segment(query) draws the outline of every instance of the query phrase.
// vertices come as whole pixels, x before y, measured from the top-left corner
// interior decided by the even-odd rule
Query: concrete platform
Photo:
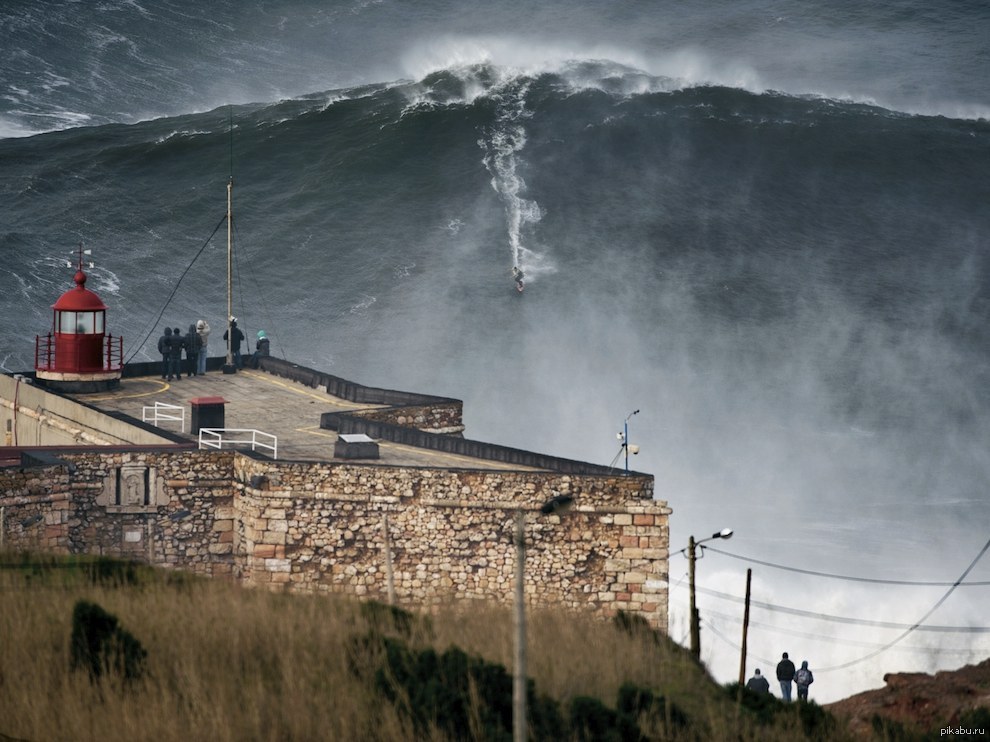
[[[144,408],[153,406],[158,402],[181,407],[185,413],[185,428],[182,432],[178,421],[160,421],[158,427],[198,443],[198,437],[191,434],[191,399],[221,396],[226,402],[224,409],[224,427],[257,430],[277,437],[277,460],[333,461],[338,432],[319,428],[322,413],[380,408],[384,405],[357,404],[331,395],[321,388],[313,388],[259,370],[243,369],[234,374],[224,374],[218,371],[170,382],[155,376],[124,378],[118,389],[104,393],[71,395],[74,399],[106,411],[116,411],[142,421]],[[516,470],[541,471],[530,467],[474,457],[429,450],[388,441],[379,441],[380,459],[349,460],[349,463],[389,466],[412,466],[490,470]],[[270,455],[269,451],[259,448],[260,453]]]

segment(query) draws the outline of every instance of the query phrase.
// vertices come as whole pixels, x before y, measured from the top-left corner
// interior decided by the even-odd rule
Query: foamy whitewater
[[[5,63],[0,69],[0,296],[4,370],[31,369],[35,335],[49,330],[52,303],[72,282],[65,261],[80,242],[94,252],[90,284],[109,305],[108,322],[132,360],[150,359],[161,327],[224,318],[226,249],[222,237],[204,245],[224,215],[227,177],[235,179],[235,311],[250,336],[265,328],[276,354],[362,383],[462,397],[470,437],[606,464],[620,452],[616,434],[628,419],[634,469],[655,474],[657,495],[671,504],[670,634],[687,643],[687,542],[732,527],[731,541],[712,541],[697,565],[703,660],[722,683],[738,675],[746,567],[754,569],[747,677],[756,666],[770,676],[783,650],[816,670],[811,697],[823,703],[883,684],[883,673],[957,668],[990,655],[990,587],[990,565],[980,558],[959,587],[952,587],[987,543],[990,518],[990,344],[988,340],[990,203],[990,5],[961,1],[948,10],[917,1],[894,3],[633,3],[393,2],[72,2],[6,3],[0,12]],[[517,264],[526,272],[526,291],[517,295],[509,271]]]

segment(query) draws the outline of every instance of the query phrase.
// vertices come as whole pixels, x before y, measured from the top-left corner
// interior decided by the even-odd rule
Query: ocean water
[[[32,367],[35,335],[49,331],[53,301],[73,284],[66,262],[80,243],[93,251],[89,285],[108,303],[108,324],[132,360],[152,359],[160,329],[204,318],[220,327],[226,307],[226,248],[224,220],[227,179],[234,180],[234,309],[249,337],[265,328],[278,355],[363,383],[462,397],[470,437],[623,467],[616,433],[629,423],[632,468],[656,475],[656,492],[671,504],[671,636],[687,643],[687,563],[678,550],[726,526],[736,533],[697,563],[700,593],[703,658],[721,682],[738,675],[742,605],[747,561],[754,570],[747,676],[758,665],[768,674],[783,650],[817,670],[811,697],[827,702],[882,684],[883,673],[958,667],[990,655],[989,587],[963,584],[901,642],[871,657],[918,621],[950,590],[949,585],[896,585],[821,577],[771,566],[890,581],[953,583],[990,538],[990,399],[990,263],[990,5],[968,1],[940,9],[916,0],[883,4],[786,2],[645,3],[352,2],[14,2],[0,8],[0,32],[6,59],[0,71],[0,367],[14,372]],[[980,559],[965,581],[990,581],[990,565]],[[509,274],[514,264],[526,271],[526,290],[518,295]]]

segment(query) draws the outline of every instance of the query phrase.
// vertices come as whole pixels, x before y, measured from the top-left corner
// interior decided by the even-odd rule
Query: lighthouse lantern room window
[[[56,331],[63,334],[85,334],[104,333],[104,321],[105,313],[101,311],[57,311]]]

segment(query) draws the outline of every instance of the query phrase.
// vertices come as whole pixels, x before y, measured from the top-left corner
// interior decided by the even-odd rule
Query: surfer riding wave
[[[517,266],[512,267],[512,275],[515,282],[517,291],[522,293],[524,286],[523,280],[524,276],[523,271]]]

